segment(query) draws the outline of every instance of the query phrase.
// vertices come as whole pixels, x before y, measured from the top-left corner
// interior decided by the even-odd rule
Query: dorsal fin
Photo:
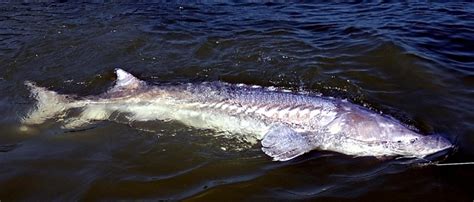
[[[110,91],[112,92],[116,91],[127,90],[132,90],[140,88],[146,85],[144,81],[142,81],[135,77],[131,74],[119,68],[116,68],[115,71],[117,77],[115,85]]]

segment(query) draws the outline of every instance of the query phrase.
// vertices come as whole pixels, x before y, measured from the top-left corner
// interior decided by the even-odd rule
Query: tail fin
[[[69,100],[65,95],[61,95],[53,91],[48,90],[45,88],[36,86],[33,82],[26,81],[25,85],[29,87],[31,94],[37,101],[36,106],[32,109],[29,112],[22,120],[22,123],[27,124],[38,124],[42,123],[48,119],[50,119],[65,112],[68,107],[67,105]]]

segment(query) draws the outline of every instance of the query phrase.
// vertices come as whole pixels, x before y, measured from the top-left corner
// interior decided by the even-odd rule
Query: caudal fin
[[[68,100],[65,95],[61,95],[53,91],[48,90],[45,88],[36,86],[33,82],[26,81],[24,85],[28,86],[31,92],[31,96],[37,100],[35,105],[22,120],[22,124],[40,124],[47,120],[55,117],[65,112],[67,108]]]

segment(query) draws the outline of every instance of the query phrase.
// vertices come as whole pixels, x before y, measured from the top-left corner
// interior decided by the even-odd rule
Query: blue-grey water
[[[441,134],[457,146],[457,150],[449,155],[444,163],[474,161],[474,3],[303,4],[297,3],[223,3],[194,4],[158,2],[154,3],[103,4],[85,3],[0,3],[0,145],[0,200],[90,200],[145,199],[216,201],[264,200],[387,201],[472,201],[474,197],[474,166],[423,166],[396,159],[359,158],[330,152],[315,151],[288,162],[274,162],[260,151],[259,145],[250,146],[235,140],[210,136],[211,131],[197,130],[172,121],[162,122],[122,124],[111,122],[98,122],[83,130],[65,131],[53,120],[26,131],[20,130],[19,118],[34,105],[23,82],[29,80],[61,93],[84,95],[99,94],[114,84],[113,68],[120,67],[151,83],[219,81],[286,88],[295,91],[303,90],[352,101],[396,118],[424,134]]]

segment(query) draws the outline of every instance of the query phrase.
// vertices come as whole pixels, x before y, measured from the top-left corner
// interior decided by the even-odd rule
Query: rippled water
[[[198,5],[170,3],[144,4],[76,4],[44,3],[40,4],[0,4],[0,114],[0,200],[15,199],[101,200],[106,199],[271,200],[316,199],[335,201],[353,199],[368,201],[381,200],[470,201],[474,199],[473,166],[441,167],[411,165],[398,160],[380,160],[373,158],[355,158],[336,153],[315,151],[289,162],[273,162],[261,152],[258,145],[239,150],[234,140],[205,135],[210,131],[201,131],[173,122],[140,123],[154,127],[152,132],[112,122],[100,122],[82,131],[64,131],[57,123],[49,122],[27,132],[20,131],[19,117],[33,105],[23,81],[30,80],[57,92],[83,95],[100,94],[113,84],[115,67],[121,67],[150,82],[181,82],[220,81],[282,87],[294,90],[306,90],[349,100],[395,117],[427,134],[440,133],[459,147],[445,162],[474,162],[474,3],[314,4],[275,4],[230,3]]]

